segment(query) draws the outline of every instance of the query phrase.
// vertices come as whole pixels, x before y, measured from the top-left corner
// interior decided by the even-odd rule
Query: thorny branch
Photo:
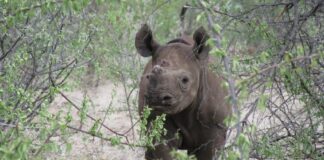
[[[254,124],[258,124],[256,133],[249,134],[253,144],[252,150],[250,154],[250,158],[262,159],[267,158],[256,152],[260,140],[263,136],[268,137],[270,142],[286,148],[290,146],[288,138],[298,140],[301,133],[305,134],[305,128],[310,127],[315,134],[319,131],[315,129],[322,119],[317,115],[324,110],[323,90],[324,86],[323,76],[324,74],[323,55],[323,23],[324,13],[323,5],[324,1],[320,0],[307,1],[295,0],[291,0],[286,2],[262,3],[254,5],[247,10],[232,13],[227,10],[223,10],[218,6],[208,2],[198,0],[199,6],[190,6],[191,8],[200,10],[204,12],[210,29],[213,33],[213,37],[217,48],[221,48],[220,41],[220,33],[214,29],[215,19],[229,21],[221,30],[221,33],[226,32],[233,31],[233,26],[229,30],[230,22],[238,22],[252,28],[260,26],[260,22],[266,23],[269,32],[274,32],[273,38],[278,41],[274,44],[266,44],[262,47],[258,48],[257,52],[250,59],[244,60],[246,53],[234,52],[244,59],[243,62],[248,61],[254,62],[255,56],[264,50],[262,48],[271,48],[269,60],[264,63],[259,63],[255,70],[244,70],[244,72],[233,70],[230,56],[237,56],[230,53],[222,58],[223,62],[227,82],[228,80],[229,94],[233,103],[233,94],[236,98],[241,94],[245,94],[247,89],[249,101],[252,103],[243,103],[239,110],[236,111],[237,106],[233,105],[234,114],[246,113],[244,117],[239,117],[238,122],[233,126],[239,126],[235,129],[239,132],[245,132],[244,127]],[[257,110],[259,96],[267,96],[265,106],[267,109],[264,114]],[[320,153],[324,153],[323,147],[318,146],[320,139],[324,138],[323,136],[312,136],[313,142],[312,147]],[[312,153],[303,152],[305,158],[310,158]],[[275,9],[279,10],[279,14],[271,14]],[[235,89],[235,80],[237,80],[239,88]],[[259,123],[267,123],[268,128]],[[257,19],[257,24],[250,23]],[[301,53],[295,53],[300,51],[300,47],[302,47]],[[258,114],[265,115],[263,118]],[[231,133],[233,128],[229,128]],[[269,33],[265,33],[269,37]]]

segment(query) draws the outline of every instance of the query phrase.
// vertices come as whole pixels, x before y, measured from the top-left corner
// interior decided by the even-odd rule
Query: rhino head
[[[145,100],[145,104],[154,109],[167,114],[175,114],[180,112],[192,104],[195,100],[199,91],[200,83],[202,80],[201,76],[202,68],[206,65],[208,57],[209,48],[206,42],[209,37],[204,28],[201,27],[195,31],[193,37],[184,36],[181,38],[173,40],[164,45],[160,45],[153,37],[152,32],[148,25],[144,24],[136,34],[135,45],[139,54],[144,57],[152,57],[152,58],[145,70],[142,77],[141,87],[144,93]]]

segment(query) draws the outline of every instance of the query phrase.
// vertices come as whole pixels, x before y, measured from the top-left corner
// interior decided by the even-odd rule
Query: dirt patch
[[[83,90],[79,90],[77,89],[71,92],[64,92],[65,96],[79,107],[81,108],[85,96],[87,96],[89,100],[88,115],[103,122],[108,127],[114,131],[125,134],[129,139],[131,143],[134,140],[133,133],[130,129],[132,125],[130,120],[129,111],[125,101],[125,94],[122,85],[116,85],[109,81],[105,81],[100,83],[98,87],[94,87]],[[133,160],[144,159],[144,149],[136,147],[132,148],[126,145],[113,146],[110,142],[82,133],[71,130],[69,130],[69,134],[66,139],[70,143],[72,144],[72,148],[70,152],[66,152],[66,144],[59,134],[51,139],[55,141],[59,144],[59,152],[51,153],[47,154],[45,158],[52,159],[98,159],[121,160]],[[85,119],[83,124],[81,125],[80,120],[79,111],[68,102],[63,96],[59,95],[53,102],[49,108],[49,112],[54,114],[60,111],[64,113],[70,112],[74,120],[69,124],[77,129],[81,129],[88,132],[95,122],[89,118]],[[101,127],[100,131],[103,135],[103,136],[108,138],[116,135],[104,127]],[[132,115],[136,115],[136,106],[131,106],[132,111]],[[133,132],[136,132],[136,127]],[[136,133],[134,133],[135,137]]]

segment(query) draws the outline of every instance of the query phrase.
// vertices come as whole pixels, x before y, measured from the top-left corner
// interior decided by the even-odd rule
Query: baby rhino
[[[228,104],[225,99],[227,95],[226,89],[221,86],[222,79],[208,69],[208,60],[209,48],[206,42],[209,37],[205,30],[201,27],[194,32],[193,38],[186,36],[171,41],[164,45],[161,45],[154,40],[152,33],[149,27],[145,24],[141,28],[136,35],[135,45],[139,54],[144,57],[152,57],[146,66],[140,83],[139,100],[139,112],[141,114],[145,105],[153,109],[147,122],[153,121],[155,117],[163,113],[167,114],[164,126],[167,132],[163,137],[164,143],[159,144],[153,149],[148,149],[145,154],[147,160],[155,159],[172,160],[170,153],[173,149],[187,149],[189,154],[195,155],[198,160],[210,160],[216,157],[217,150],[222,148],[225,142],[227,129],[223,122],[224,119],[231,114],[231,108]]]

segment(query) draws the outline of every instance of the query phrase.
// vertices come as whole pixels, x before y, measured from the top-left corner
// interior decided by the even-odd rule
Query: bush
[[[134,45],[134,36],[142,23],[148,23],[156,33],[155,37],[163,42],[176,37],[181,32],[188,32],[201,25],[208,27],[212,38],[208,41],[213,48],[210,53],[217,60],[209,66],[228,81],[224,84],[229,90],[229,101],[232,105],[234,114],[225,121],[229,125],[228,142],[220,155],[221,159],[253,158],[260,159],[283,159],[283,157],[320,159],[324,152],[323,143],[324,88],[323,17],[323,1],[257,1],[251,0],[242,2],[238,0],[196,1],[118,1],[90,0],[73,1],[67,0],[43,0],[39,1],[17,0],[0,0],[0,159],[21,159],[40,158],[49,151],[59,152],[59,145],[52,140],[54,135],[66,140],[66,150],[70,150],[74,146],[65,139],[71,135],[71,130],[108,141],[115,145],[125,145],[133,147],[153,147],[163,132],[163,117],[157,120],[154,126],[156,130],[149,135],[146,131],[145,118],[140,121],[136,111],[138,82],[145,63],[136,53]],[[64,91],[97,86],[102,79],[109,79],[122,86],[125,98],[125,105],[132,125],[133,141],[128,140],[129,135],[114,131],[104,124],[104,119],[88,114],[92,102],[85,92],[81,105],[79,106],[65,96]],[[56,96],[64,97],[69,102],[65,106],[67,111],[54,114],[47,110]],[[71,121],[80,118],[80,125],[89,120],[91,124],[90,129],[72,126]],[[179,159],[194,159],[183,152],[174,151],[173,155]],[[183,5],[187,10],[184,21],[180,21],[179,14]],[[136,127],[141,128],[142,139],[135,138]],[[78,117],[73,117],[70,112],[75,108],[79,113]],[[101,128],[111,131],[112,135],[105,135]],[[110,115],[108,109],[105,118]]]

